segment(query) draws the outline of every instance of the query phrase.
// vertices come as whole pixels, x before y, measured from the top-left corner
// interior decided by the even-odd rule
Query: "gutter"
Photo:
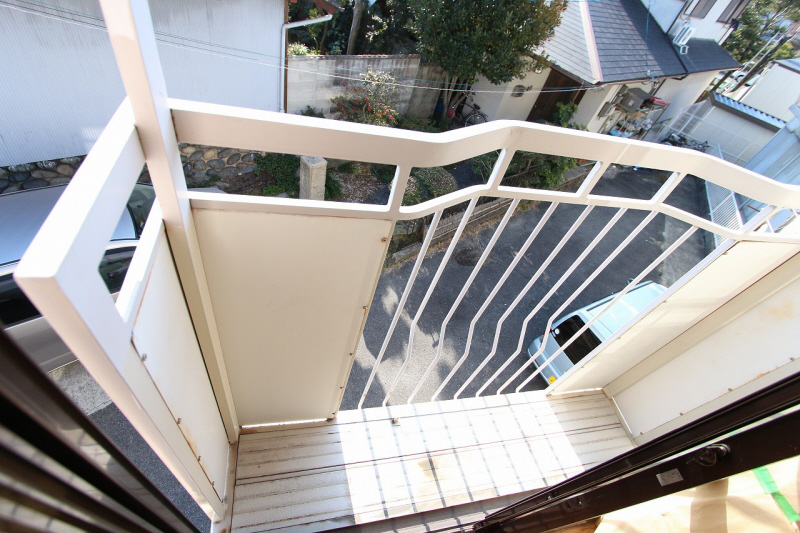
[[[330,21],[333,15],[329,14],[321,17],[289,23],[284,23],[281,28],[281,49],[280,70],[281,74],[280,79],[280,91],[279,112],[285,113],[285,105],[286,59],[286,48],[287,32],[289,29]]]

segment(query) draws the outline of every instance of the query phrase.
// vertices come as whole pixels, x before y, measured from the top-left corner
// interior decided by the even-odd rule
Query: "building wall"
[[[790,108],[800,97],[800,73],[785,68],[777,64],[772,64],[771,68],[754,84],[740,100],[743,103],[788,122],[794,118]]]
[[[663,0],[659,2],[650,2],[647,0],[643,0],[644,5],[650,7],[651,14],[655,19],[662,30],[666,33],[674,21],[681,11],[685,4],[684,0]]]
[[[9,0],[0,7],[0,71],[6,73],[0,89],[0,166],[63,158],[87,153],[125,96],[97,0],[51,0],[47,5]],[[168,94],[172,97],[277,111],[279,88],[280,25],[283,21],[283,0],[240,0],[220,3],[213,0],[150,0]]]
[[[668,125],[676,118],[684,113],[702,94],[709,86],[717,74],[716,72],[701,73],[691,74],[682,80],[674,79],[665,80],[654,95],[671,103],[670,104],[651,131],[644,139],[648,141],[659,141],[661,126]]]
[[[484,78],[480,78],[472,87],[476,92],[475,102],[479,104],[482,112],[486,113],[490,120],[508,119],[513,120],[526,120],[544,85],[550,72],[549,68],[540,73],[528,73],[522,80],[513,80],[506,84],[495,85]],[[522,85],[526,87],[531,87],[530,91],[526,92],[520,97],[512,97],[513,88],[518,85]],[[580,84],[576,82],[576,87]]]
[[[763,175],[784,183],[793,184],[800,184],[800,118],[796,118],[773,136],[769,142],[747,163],[746,168]]]
[[[730,34],[732,30],[731,26],[716,22],[731,0],[717,0],[704,18],[700,18],[688,16],[700,0],[690,0],[685,12],[675,24],[670,35],[673,36],[679,31],[684,22],[688,22],[695,30],[691,38],[712,39],[721,44]]]
[[[697,140],[710,142],[711,147],[707,152],[715,155],[718,148],[742,161],[748,161],[772,138],[775,133],[772,129],[756,124],[742,117],[733,114],[722,108],[712,107],[702,120],[694,128],[686,132]]]

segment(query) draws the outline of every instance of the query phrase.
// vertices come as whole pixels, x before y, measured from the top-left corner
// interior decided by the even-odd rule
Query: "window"
[[[729,23],[732,19],[739,18],[744,10],[749,4],[750,0],[731,0],[727,7],[719,17],[718,22]]]
[[[689,16],[699,18],[704,18],[708,13],[715,2],[715,0],[698,0],[697,3],[689,14]]]
[[[590,329],[587,329],[569,346],[564,351],[572,363],[576,364],[594,349],[602,343]],[[560,324],[554,331],[554,337],[560,346],[564,346],[585,324],[583,320],[577,316],[572,316]]]
[[[41,316],[39,312],[13,280],[12,273],[0,277],[0,322],[7,327]],[[111,294],[116,293],[120,290],[136,247],[126,247],[107,251],[100,263],[99,270],[101,276]]]

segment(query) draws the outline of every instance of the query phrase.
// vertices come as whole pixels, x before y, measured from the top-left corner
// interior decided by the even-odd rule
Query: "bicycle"
[[[456,118],[465,126],[469,126],[477,124],[488,122],[488,116],[484,113],[480,111],[480,106],[474,102],[474,93],[470,91],[463,91],[454,96],[453,102],[448,111],[447,116],[450,120]]]

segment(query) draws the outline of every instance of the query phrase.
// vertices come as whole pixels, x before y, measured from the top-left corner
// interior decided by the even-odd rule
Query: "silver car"
[[[13,280],[13,271],[27,248],[65,189],[66,184],[0,195],[0,322],[6,327],[6,331],[33,359],[46,372],[76,360],[74,356],[22,292]],[[155,199],[155,193],[151,185],[137,184],[119,221],[104,256],[99,265],[99,271],[111,294],[115,295],[120,289],[148,214]]]

